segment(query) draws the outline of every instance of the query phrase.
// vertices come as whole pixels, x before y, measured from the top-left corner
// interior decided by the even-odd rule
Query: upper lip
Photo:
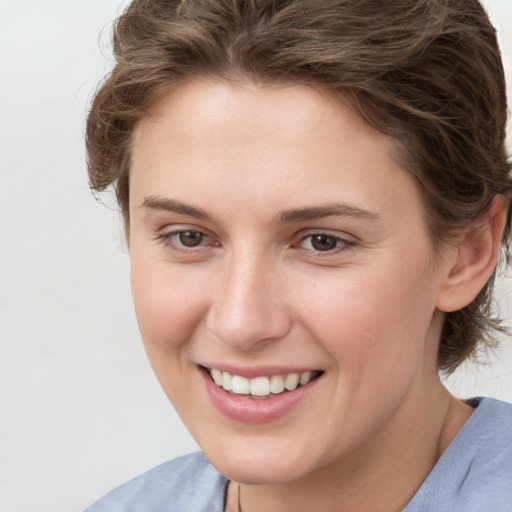
[[[236,375],[250,379],[263,376],[270,377],[277,375],[286,375],[295,373],[300,374],[310,371],[322,371],[318,369],[310,367],[297,367],[269,365],[261,366],[262,365],[247,367],[238,366],[222,363],[206,362],[198,365],[205,368],[210,369],[214,368],[220,371],[229,373],[232,375]]]

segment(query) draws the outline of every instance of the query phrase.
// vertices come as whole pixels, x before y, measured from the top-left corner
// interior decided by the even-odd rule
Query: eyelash
[[[353,249],[356,244],[354,240],[341,237],[325,231],[315,231],[303,236],[296,242],[291,245],[292,248],[297,248],[315,257],[325,257],[330,256]],[[167,247],[174,251],[182,253],[190,253],[210,247],[216,247],[220,245],[219,243],[208,244],[201,242],[214,239],[206,233],[198,229],[186,229],[177,229],[167,232],[159,234],[157,238],[160,241]],[[312,246],[312,241],[314,236],[328,238],[335,242],[336,246],[334,248],[323,251],[316,249]],[[199,236],[203,237],[200,244],[196,246],[186,246],[175,239],[186,232],[192,233],[195,236]],[[306,240],[310,240],[309,244],[310,248],[301,247]]]
[[[201,243],[196,246],[188,247],[181,243],[176,241],[175,238],[187,232],[192,233],[203,237],[203,239],[212,239],[209,235],[200,230],[196,229],[188,229],[176,229],[172,231],[159,234],[157,238],[167,247],[174,251],[185,253],[189,253],[195,250],[199,249],[204,248],[206,244]]]
[[[296,245],[300,245],[309,239],[309,245],[312,246],[314,237],[324,237],[330,239],[335,242],[336,246],[334,248],[323,251],[313,248],[315,247],[307,248],[300,247],[301,249],[308,252],[316,257],[328,256],[338,254],[354,248],[356,242],[353,240],[329,233],[329,232],[318,231],[316,232],[310,233],[302,237]]]

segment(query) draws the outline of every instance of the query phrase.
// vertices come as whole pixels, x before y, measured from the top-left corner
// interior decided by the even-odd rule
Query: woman
[[[494,31],[478,0],[400,0],[393,2],[327,0],[135,0],[117,22],[114,38],[117,65],[95,96],[86,130],[92,190],[101,191],[113,183],[124,216],[131,261],[131,285],[142,338],[157,378],[203,452],[169,462],[118,488],[91,507],[89,511],[399,511],[506,511],[512,502],[512,406],[492,399],[457,400],[441,384],[438,371],[451,372],[501,327],[492,310],[492,289],[499,250],[507,247],[511,182],[504,144],[506,116],[505,84]]]

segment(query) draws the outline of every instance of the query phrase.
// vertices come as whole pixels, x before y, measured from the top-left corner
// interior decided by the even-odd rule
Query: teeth
[[[211,369],[210,373],[214,381],[218,386],[222,386],[223,379],[222,372],[221,372],[217,369]]]
[[[233,375],[231,382],[231,389],[234,393],[239,394],[249,394],[250,390],[250,386],[249,379],[237,375]]]
[[[285,388],[284,383],[284,379],[281,375],[276,375],[271,377],[270,382],[270,389],[271,393],[276,394],[278,394],[283,392]]]
[[[269,379],[266,377],[259,377],[257,378],[251,379],[250,384],[250,394],[257,396],[264,396],[269,395],[271,391],[271,387]]]
[[[312,376],[312,372],[310,371],[301,374],[299,381],[300,385],[302,386],[306,384],[311,380]]]
[[[300,380],[300,376],[298,374],[292,373],[294,374],[289,374],[285,377],[284,384],[285,388],[290,391],[296,389],[298,385]]]
[[[251,379],[221,371],[217,369],[213,368],[208,370],[215,384],[227,391],[231,391],[236,394],[263,397],[273,394],[279,394],[285,391],[292,391],[309,383],[315,377],[319,374],[318,372],[308,371],[301,374],[295,373],[284,375],[275,375],[269,378],[264,376]]]
[[[227,372],[223,372],[222,375],[222,386],[224,390],[229,391],[232,389],[232,375]]]

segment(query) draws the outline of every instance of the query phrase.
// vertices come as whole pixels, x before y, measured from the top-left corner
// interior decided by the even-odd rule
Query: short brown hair
[[[116,65],[96,93],[87,122],[88,165],[91,188],[98,192],[113,184],[127,226],[129,222],[128,207],[131,139],[135,126],[172,87],[195,77],[208,75],[227,80],[240,79],[258,83],[291,82],[321,87],[348,98],[371,125],[397,139],[406,167],[418,182],[424,199],[429,232],[437,247],[479,217],[498,193],[510,198],[512,185],[505,144],[506,102],[504,74],[494,28],[478,0],[357,0],[134,0],[115,24],[113,37]],[[492,305],[494,275],[473,302],[462,310],[446,314],[439,350],[439,369],[450,373],[474,351],[479,342],[492,343],[501,326]],[[509,218],[502,243],[507,248]]]

